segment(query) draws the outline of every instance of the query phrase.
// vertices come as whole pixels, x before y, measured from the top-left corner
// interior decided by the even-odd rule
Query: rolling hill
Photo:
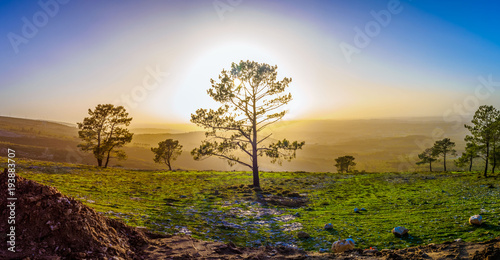
[[[425,148],[431,146],[435,140],[448,137],[457,143],[459,155],[465,145],[463,139],[467,132],[464,128],[456,128],[439,118],[409,118],[402,119],[338,120],[284,121],[270,127],[274,140],[285,138],[292,140],[302,140],[306,142],[303,150],[297,153],[297,158],[291,162],[284,162],[282,166],[270,163],[265,159],[261,161],[260,169],[266,171],[294,171],[335,172],[334,159],[347,154],[352,155],[356,158],[356,170],[377,171],[401,171],[426,170],[425,166],[415,167],[416,155]],[[16,149],[18,157],[41,160],[87,164],[95,164],[95,160],[90,154],[79,151],[77,147],[79,140],[77,136],[78,130],[75,125],[53,122],[6,117],[0,117],[0,135],[1,151],[4,155],[7,148]],[[155,164],[150,149],[160,141],[170,138],[178,140],[183,146],[184,153],[174,163],[174,168],[190,170],[248,170],[241,166],[229,167],[225,161],[215,158],[211,158],[201,161],[194,161],[189,152],[205,138],[203,131],[181,132],[175,128],[167,129],[136,128],[130,130],[135,133],[132,143],[124,147],[129,159],[122,161],[113,160],[109,163],[113,167],[122,167],[140,169],[166,169],[163,165]],[[436,163],[437,170],[442,165]]]

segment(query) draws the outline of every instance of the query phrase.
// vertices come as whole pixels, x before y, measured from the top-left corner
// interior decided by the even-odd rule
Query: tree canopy
[[[263,134],[263,130],[270,125],[281,120],[288,112],[282,108],[292,100],[292,95],[286,92],[292,79],[284,77],[281,81],[277,80],[277,66],[271,66],[267,64],[253,61],[242,61],[238,63],[232,63],[230,72],[223,69],[217,80],[211,79],[211,87],[207,92],[210,97],[222,105],[217,109],[198,109],[195,114],[191,114],[191,122],[208,130],[206,134],[207,139],[198,147],[191,152],[195,160],[200,160],[212,156],[223,158],[231,165],[239,164],[249,167],[253,173],[253,187],[260,188],[258,157],[268,156],[272,162],[281,164],[283,160],[289,161],[296,157],[296,151],[304,146],[305,142],[291,141],[285,139],[271,142],[272,133]],[[248,158],[240,158],[240,154]]]
[[[421,161],[415,163],[418,165],[429,163],[429,169],[431,173],[432,171],[432,162],[437,161],[434,151],[432,148],[427,148],[420,154],[418,154],[418,157]]]
[[[455,145],[456,144],[449,139],[451,138],[444,138],[444,139],[436,141],[433,146],[432,149],[432,154],[437,157],[442,155],[443,157],[443,161],[444,171],[447,171],[446,163],[446,159],[448,154],[452,155],[456,155],[456,150],[454,149]]]
[[[459,167],[463,167],[468,164],[468,171],[472,171],[472,170],[474,159],[479,158],[479,153],[478,155],[479,148],[474,142],[470,142],[466,144],[466,146],[465,150],[462,154],[456,161],[456,165]]]
[[[499,127],[500,115],[500,111],[492,106],[483,105],[478,108],[474,115],[470,125],[464,125],[471,133],[464,138],[467,143],[473,143],[477,145],[478,153],[485,161],[484,176],[487,177],[488,167],[490,160],[492,149],[494,155],[499,145],[500,125]],[[493,155],[494,164],[496,167],[496,161]]]
[[[335,166],[337,167],[337,171],[340,173],[347,173],[357,164],[353,161],[356,159],[352,156],[348,155],[340,157],[339,157],[335,159],[336,163]]]
[[[88,111],[89,117],[84,118],[83,122],[77,124],[80,131],[77,133],[83,142],[77,146],[84,151],[91,151],[97,160],[98,166],[106,168],[112,155],[119,159],[125,159],[126,155],[120,148],[131,141],[133,134],[128,131],[127,127],[133,118],[129,118],[125,108],[121,106],[115,106],[111,104],[98,104],[94,110],[89,109]]]
[[[171,163],[176,160],[178,156],[182,153],[182,145],[180,145],[178,140],[168,139],[165,140],[158,143],[158,147],[152,147],[151,150],[154,154],[155,155],[154,160],[154,162],[159,163],[165,163],[168,167],[171,172],[172,168]]]

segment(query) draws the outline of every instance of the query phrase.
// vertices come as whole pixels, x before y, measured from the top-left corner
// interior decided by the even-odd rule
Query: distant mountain
[[[334,159],[344,155],[352,155],[356,158],[357,170],[375,171],[426,170],[425,166],[416,167],[415,162],[417,154],[427,147],[431,146],[435,140],[447,137],[456,142],[459,155],[465,145],[463,139],[467,132],[464,128],[459,128],[438,118],[410,118],[404,119],[340,120],[321,120],[285,121],[271,126],[268,131],[273,133],[271,141],[286,138],[290,140],[302,140],[306,142],[303,150],[298,151],[296,159],[291,162],[284,162],[282,166],[271,164],[264,157],[261,161],[260,170],[271,171],[296,171],[335,172]],[[0,117],[0,150],[4,151],[8,148],[15,149],[19,157],[43,160],[89,164],[95,164],[95,160],[91,154],[80,152],[76,146],[80,141],[77,137],[78,130],[75,125],[60,123],[8,117]],[[111,160],[111,166],[121,166],[129,168],[152,169],[165,169],[164,165],[153,163],[153,153],[149,150],[159,142],[169,138],[178,140],[183,146],[184,152],[174,164],[174,168],[193,170],[249,170],[241,166],[230,168],[224,160],[212,158],[197,162],[192,159],[189,151],[198,146],[205,136],[203,131],[180,132],[176,130],[159,128],[137,128],[130,130],[135,133],[132,143],[124,147],[129,159],[123,161]],[[190,126],[183,127],[179,124],[176,129],[197,129]],[[438,161],[435,166],[438,170],[441,165]]]

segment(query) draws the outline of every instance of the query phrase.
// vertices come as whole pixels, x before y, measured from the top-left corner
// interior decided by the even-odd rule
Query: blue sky
[[[189,115],[201,107],[217,107],[206,94],[210,78],[215,78],[221,70],[242,59],[248,59],[278,65],[279,76],[293,78],[290,90],[294,98],[289,107],[289,119],[362,118],[376,118],[418,116],[442,116],[450,113],[463,113],[457,107],[466,106],[468,114],[476,104],[500,105],[500,86],[494,82],[500,81],[500,29],[498,25],[499,4],[494,1],[385,1],[276,1],[225,0],[211,1],[91,1],[72,0],[0,1],[0,93],[3,99],[0,105],[0,115],[64,121],[73,123],[82,119],[88,109],[100,103],[125,105],[137,124],[157,124],[189,121]],[[355,44],[357,28],[368,37],[369,43],[361,48]],[[495,87],[477,92],[481,79],[489,79]],[[390,13],[390,20],[383,26],[374,15]],[[353,46],[358,52],[346,56],[341,46]]]

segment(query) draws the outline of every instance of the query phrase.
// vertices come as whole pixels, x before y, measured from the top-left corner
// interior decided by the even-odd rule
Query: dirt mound
[[[115,256],[123,258],[136,258],[136,251],[148,242],[148,238],[142,233],[116,220],[106,218],[80,202],[62,195],[57,189],[47,186],[16,176],[15,196],[10,196],[7,192],[7,175],[4,171],[0,176],[1,194],[0,192],[1,208],[0,219],[7,219],[11,211],[7,206],[7,197],[16,197],[15,204],[15,239],[16,245],[15,254],[3,246],[0,249],[0,254],[9,258],[17,258],[43,256],[60,256],[70,258],[107,258]],[[7,221],[0,221],[0,230],[10,230],[11,226]]]

